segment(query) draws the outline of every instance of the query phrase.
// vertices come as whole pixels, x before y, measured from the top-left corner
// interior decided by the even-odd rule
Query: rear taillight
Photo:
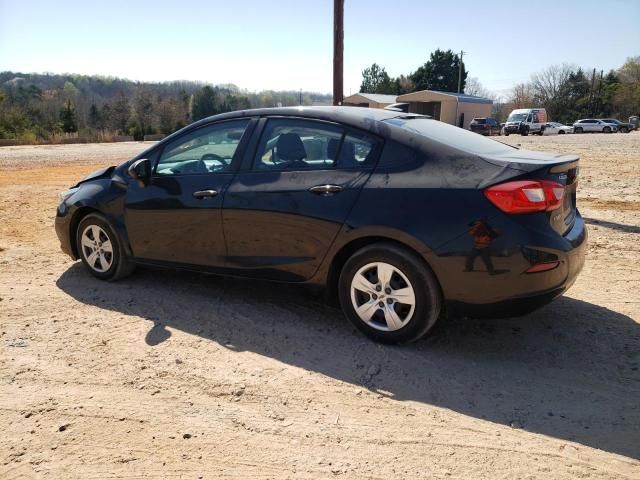
[[[492,186],[484,190],[485,196],[495,205],[501,210],[506,213],[514,214],[550,211],[559,208],[562,203],[565,191],[564,185],[556,182],[541,180],[526,180],[522,181],[514,181]]]

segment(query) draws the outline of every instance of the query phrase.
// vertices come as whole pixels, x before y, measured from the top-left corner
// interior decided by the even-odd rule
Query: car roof
[[[228,112],[208,117],[195,122],[173,133],[162,140],[163,144],[189,130],[217,121],[267,116],[287,116],[334,122],[380,134],[384,131],[388,131],[391,126],[381,123],[385,120],[396,118],[431,118],[429,116],[375,108],[342,106],[317,106],[307,107],[301,106],[297,107],[282,107],[251,109]]]
[[[343,106],[299,106],[297,107],[280,107],[253,109],[230,112],[217,115],[201,120],[201,122],[206,123],[217,120],[248,117],[263,116],[291,116],[332,121],[355,125],[367,125],[372,121],[381,121],[402,116],[422,117],[420,115],[374,108]]]

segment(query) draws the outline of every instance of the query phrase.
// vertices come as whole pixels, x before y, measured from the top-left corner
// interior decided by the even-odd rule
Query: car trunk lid
[[[577,212],[577,187],[579,171],[579,158],[574,155],[561,155],[519,150],[490,156],[483,156],[484,160],[497,166],[503,167],[498,178],[488,179],[480,188],[486,188],[506,181],[517,180],[538,180],[557,183],[564,187],[563,197],[559,207],[545,212],[551,226],[557,233],[564,235],[572,228]]]

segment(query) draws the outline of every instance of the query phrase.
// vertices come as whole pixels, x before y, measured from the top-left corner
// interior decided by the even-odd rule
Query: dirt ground
[[[640,479],[640,132],[628,134],[501,138],[529,149],[579,153],[582,158],[578,202],[590,230],[588,257],[582,276],[567,294],[541,310],[524,318],[491,321],[454,320],[439,325],[431,336],[411,346],[391,347],[372,343],[353,330],[339,312],[301,288],[230,280],[204,275],[140,269],[131,277],[116,283],[99,282],[60,252],[52,223],[59,192],[93,169],[127,159],[147,146],[141,143],[0,148],[0,479],[13,478],[257,478],[421,478],[496,479]]]

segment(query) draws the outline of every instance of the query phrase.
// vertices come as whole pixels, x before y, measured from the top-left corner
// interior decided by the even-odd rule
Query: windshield
[[[423,117],[399,117],[383,120],[385,122],[434,141],[478,155],[503,153],[512,151],[513,147],[477,134],[467,130],[450,125],[434,119],[427,119]]]
[[[528,113],[514,113],[510,114],[507,120],[508,122],[512,122],[525,121],[527,117]]]

